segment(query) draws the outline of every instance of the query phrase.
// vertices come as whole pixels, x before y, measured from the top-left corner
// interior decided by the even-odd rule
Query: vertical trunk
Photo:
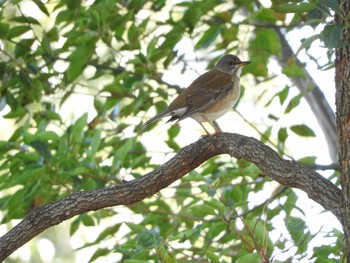
[[[346,241],[346,254],[347,262],[350,262],[350,47],[348,46],[336,48],[336,60],[335,64],[336,68],[335,76],[336,88],[336,106],[337,110],[336,115],[337,126],[339,138],[339,153],[340,175],[340,179],[344,203],[343,204],[344,220],[343,225]],[[349,22],[348,14],[350,13],[350,1],[338,1],[343,15],[337,15],[335,23],[343,25]],[[348,28],[343,31],[343,37],[342,42],[350,43],[350,29]]]

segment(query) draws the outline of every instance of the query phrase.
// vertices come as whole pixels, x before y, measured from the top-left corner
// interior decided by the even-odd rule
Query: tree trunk
[[[336,67],[335,77],[336,87],[336,106],[337,110],[336,115],[337,126],[339,138],[339,153],[340,175],[340,180],[342,188],[344,221],[343,225],[346,242],[346,254],[347,262],[350,262],[350,47],[348,46],[336,48],[336,59],[335,63]],[[348,19],[350,11],[350,1],[339,1],[339,5],[342,10],[342,16],[337,14],[336,21],[337,24],[344,25],[349,23]],[[343,38],[340,42],[350,43],[350,29],[348,28],[343,31]]]

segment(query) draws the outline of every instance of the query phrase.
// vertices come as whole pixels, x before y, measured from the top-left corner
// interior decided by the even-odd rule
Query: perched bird
[[[249,64],[251,61],[241,61],[237,56],[228,54],[221,58],[213,69],[205,73],[192,82],[190,86],[182,92],[171,102],[166,110],[158,114],[143,124],[145,126],[162,117],[171,116],[171,118],[166,122],[176,121],[180,121],[188,117],[190,117],[197,121],[203,128],[207,134],[210,134],[202,123],[203,122],[208,122],[214,129],[216,133],[222,132],[216,128],[212,122],[222,116],[234,106],[238,99],[240,94],[240,76],[243,66]]]

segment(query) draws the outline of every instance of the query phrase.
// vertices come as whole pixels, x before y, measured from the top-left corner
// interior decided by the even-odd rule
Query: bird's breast
[[[240,95],[240,86],[239,82],[240,81],[235,78],[233,78],[234,87],[233,90],[224,97],[213,104],[206,109],[192,116],[192,118],[199,122],[212,121],[218,119],[230,110],[231,110],[236,103]]]

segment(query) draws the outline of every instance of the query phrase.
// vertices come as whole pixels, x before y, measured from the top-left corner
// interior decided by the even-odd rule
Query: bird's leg
[[[222,133],[222,131],[219,126],[215,125],[214,124],[213,122],[209,121],[207,122],[214,128],[215,132],[215,134]]]
[[[218,127],[215,125],[214,124],[214,123],[207,118],[205,117],[207,116],[203,116],[203,119],[210,124],[213,128],[215,132],[215,134],[222,133],[222,130]]]
[[[205,131],[206,133],[206,135],[210,135],[210,134],[203,124],[200,122],[198,122]]]

